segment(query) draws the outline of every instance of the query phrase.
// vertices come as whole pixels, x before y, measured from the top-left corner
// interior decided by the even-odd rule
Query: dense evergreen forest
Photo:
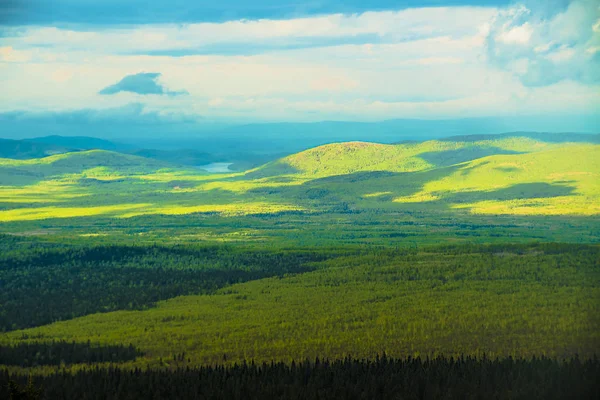
[[[32,400],[76,400],[221,399],[231,400],[254,399],[304,399],[308,400],[367,399],[411,400],[446,399],[521,399],[525,400],[540,399],[596,399],[600,397],[600,361],[596,359],[584,361],[573,359],[562,363],[544,358],[530,360],[508,359],[498,360],[465,358],[405,359],[392,359],[382,356],[371,361],[352,359],[333,361],[306,361],[288,364],[279,363],[261,364],[248,363],[229,367],[208,367],[167,370],[125,370],[113,367],[86,369],[73,374],[61,372],[30,379],[25,375],[11,374],[6,371],[0,372],[0,398]]]
[[[18,241],[13,241],[14,249],[0,252],[0,332],[42,325],[89,314],[119,310],[141,310],[152,306],[158,301],[189,294],[209,293],[223,286],[261,278],[310,271],[305,262],[325,259],[325,255],[307,252],[300,254],[294,253],[257,251],[247,252],[229,247],[171,246],[122,246],[116,245],[85,247],[48,248],[42,245],[18,248]]]
[[[357,246],[286,248],[282,246],[182,243],[141,243],[80,239],[68,242],[7,235],[0,242],[0,374],[0,399],[261,399],[265,398],[298,399],[524,399],[597,398],[600,392],[596,377],[600,376],[598,298],[600,287],[600,246],[587,244],[523,243],[410,245],[405,247]]]
[[[102,363],[113,363],[126,361],[134,359],[143,354],[132,345],[126,346],[116,345],[100,346],[89,343],[81,343],[60,341],[56,343],[55,341],[44,343],[21,343],[14,345],[0,345],[0,364],[25,368],[45,365],[56,366],[83,363],[87,364]]]

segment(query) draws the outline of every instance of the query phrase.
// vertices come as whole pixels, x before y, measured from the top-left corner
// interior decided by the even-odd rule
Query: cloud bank
[[[599,115],[600,95],[598,37],[600,29],[597,0],[563,0],[527,1],[523,4],[499,7],[471,6],[371,10],[359,13],[338,13],[296,17],[241,19],[233,17],[224,21],[180,23],[173,17],[166,23],[149,22],[127,25],[29,25],[4,27],[0,36],[0,111],[69,112],[78,109],[103,110],[139,102],[145,111],[184,118],[200,116],[210,120],[247,122],[264,121],[377,120],[400,118],[442,119],[497,116],[550,115]]]
[[[489,60],[495,65],[511,70],[526,86],[547,86],[563,80],[571,80],[587,84],[596,84],[600,82],[600,5],[597,0],[577,0],[573,1],[557,0],[537,0],[524,2],[499,12],[492,24],[486,41]]]

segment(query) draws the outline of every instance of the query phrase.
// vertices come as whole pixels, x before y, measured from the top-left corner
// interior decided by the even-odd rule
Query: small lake
[[[210,173],[228,173],[233,172],[227,168],[234,163],[216,162],[218,163],[212,163],[196,167],[198,168],[206,171]]]

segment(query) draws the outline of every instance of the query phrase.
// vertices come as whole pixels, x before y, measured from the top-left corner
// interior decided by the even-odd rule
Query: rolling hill
[[[147,144],[140,140],[135,144],[120,143],[94,137],[82,136],[66,136],[53,135],[28,139],[15,140],[7,139],[0,139],[0,158],[23,160],[47,157],[52,155],[91,150],[104,150],[153,159],[169,163],[196,167],[217,162],[224,162],[231,163],[230,170],[241,171],[256,167],[290,153],[281,151],[276,149],[265,153],[258,151],[247,151],[243,146],[239,149],[224,146],[220,148],[213,148],[205,142],[198,141],[194,142],[176,141],[168,146],[163,143],[156,144],[157,148],[146,148]],[[260,146],[268,147],[268,144],[264,143]]]
[[[341,143],[322,146],[289,156],[248,172],[245,177],[270,187],[269,192],[290,199],[305,199],[316,207],[320,204],[343,204],[350,210],[378,209],[387,211],[424,209],[453,210],[465,209],[471,213],[544,215],[551,214],[595,215],[600,212],[600,145],[578,141],[557,143],[555,136],[546,141],[536,140],[529,137],[505,136],[481,139],[468,138],[454,141],[445,140],[392,145],[358,142]]]
[[[364,142],[349,142],[329,144],[310,149],[267,164],[249,173],[253,177],[263,177],[287,174],[295,174],[313,177],[321,177],[369,171],[411,172],[452,165],[494,155],[521,154],[539,151],[570,143],[600,143],[600,137],[596,135],[566,135],[560,143],[556,134],[534,134],[521,134],[483,135],[457,137],[453,140],[447,139],[394,144],[390,145]]]
[[[167,168],[174,168],[172,164],[156,160],[114,152],[102,150],[90,150],[86,151],[71,152],[40,158],[24,160],[7,159],[7,158],[0,159],[0,186],[13,185],[22,185],[48,179],[56,179],[66,175],[86,173],[89,177],[107,176],[138,175],[148,173]]]
[[[499,137],[463,138],[454,141],[439,140],[391,145],[360,142],[337,143],[321,146],[288,156],[244,173],[213,175],[194,170],[187,170],[162,161],[102,150],[76,152],[29,160],[0,160],[0,204],[6,211],[0,211],[0,222],[71,216],[96,216],[100,213],[127,218],[145,215],[165,215],[214,214],[232,216],[297,212],[312,214],[398,213],[426,215],[429,219],[439,215],[519,215],[524,216],[555,215],[590,216],[600,214],[600,145],[578,141],[559,143],[553,138],[542,140],[524,136],[503,135]],[[40,207],[39,203],[52,201],[61,203]]]

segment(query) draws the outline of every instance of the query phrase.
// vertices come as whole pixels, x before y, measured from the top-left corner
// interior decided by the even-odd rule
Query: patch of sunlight
[[[47,180],[32,185],[22,186],[0,186],[0,201],[4,202],[19,203],[54,202],[72,198],[88,196],[89,194],[81,191],[81,188],[76,187],[73,183],[61,180]]]
[[[56,207],[26,208],[0,211],[0,222],[25,221],[59,218],[81,217],[103,215],[117,215],[125,211],[147,208],[152,204],[119,204],[119,205],[84,207]]]
[[[106,233],[89,233],[85,234],[80,234],[77,236],[84,237],[99,237],[108,236],[108,234]]]
[[[236,177],[241,175],[240,173],[222,174],[209,174],[201,171],[187,170],[172,170],[168,171],[159,171],[152,173],[136,176],[137,179],[148,181],[161,182],[182,181],[180,180],[193,181],[210,181]]]
[[[377,192],[365,194],[361,197],[366,198],[370,198],[379,197],[392,194],[392,192],[388,191],[386,192]]]
[[[398,197],[393,199],[393,202],[400,203],[414,203],[429,202],[436,201],[440,199],[440,197],[431,193],[425,192],[421,192],[413,195]]]
[[[54,198],[32,197],[28,197],[2,196],[2,192],[0,190],[0,203],[13,203],[17,204],[24,203],[56,203],[61,201],[60,199]]]
[[[183,241],[187,242],[191,240],[195,241],[199,240],[217,242],[236,242],[261,241],[266,240],[266,237],[258,231],[249,230],[249,231],[218,233],[206,232],[191,234],[180,235],[173,239]]]
[[[576,215],[585,216],[600,215],[600,203],[596,197],[574,196],[562,196],[555,198],[516,199],[508,201],[500,201],[494,200],[477,202],[468,204],[456,204],[451,207],[455,209],[467,209],[473,214],[502,215]]]
[[[548,175],[547,178],[551,180],[563,180],[567,178],[578,177],[591,177],[596,175],[598,175],[594,173],[589,171],[574,171],[570,172],[558,173],[553,173]]]
[[[259,214],[270,214],[288,211],[307,211],[302,207],[293,205],[257,202],[248,202],[250,203],[226,204],[210,204],[190,206],[177,205],[153,206],[140,209],[134,209],[130,212],[119,215],[122,218],[127,218],[137,216],[153,214],[172,215],[184,215],[196,213],[217,213],[226,216],[237,216]]]
[[[192,189],[188,189],[188,191],[202,191],[219,190],[228,191],[234,193],[245,193],[251,190],[257,189],[274,188],[279,187],[299,185],[307,181],[304,179],[298,179],[282,182],[274,181],[267,179],[258,179],[256,180],[232,181],[216,181],[204,184]],[[186,189],[182,190],[186,192]]]
[[[123,179],[127,177],[120,172],[111,169],[106,167],[94,167],[96,168],[91,168],[83,171],[79,174],[73,174],[82,178],[93,178],[93,179],[109,181],[112,180]]]

